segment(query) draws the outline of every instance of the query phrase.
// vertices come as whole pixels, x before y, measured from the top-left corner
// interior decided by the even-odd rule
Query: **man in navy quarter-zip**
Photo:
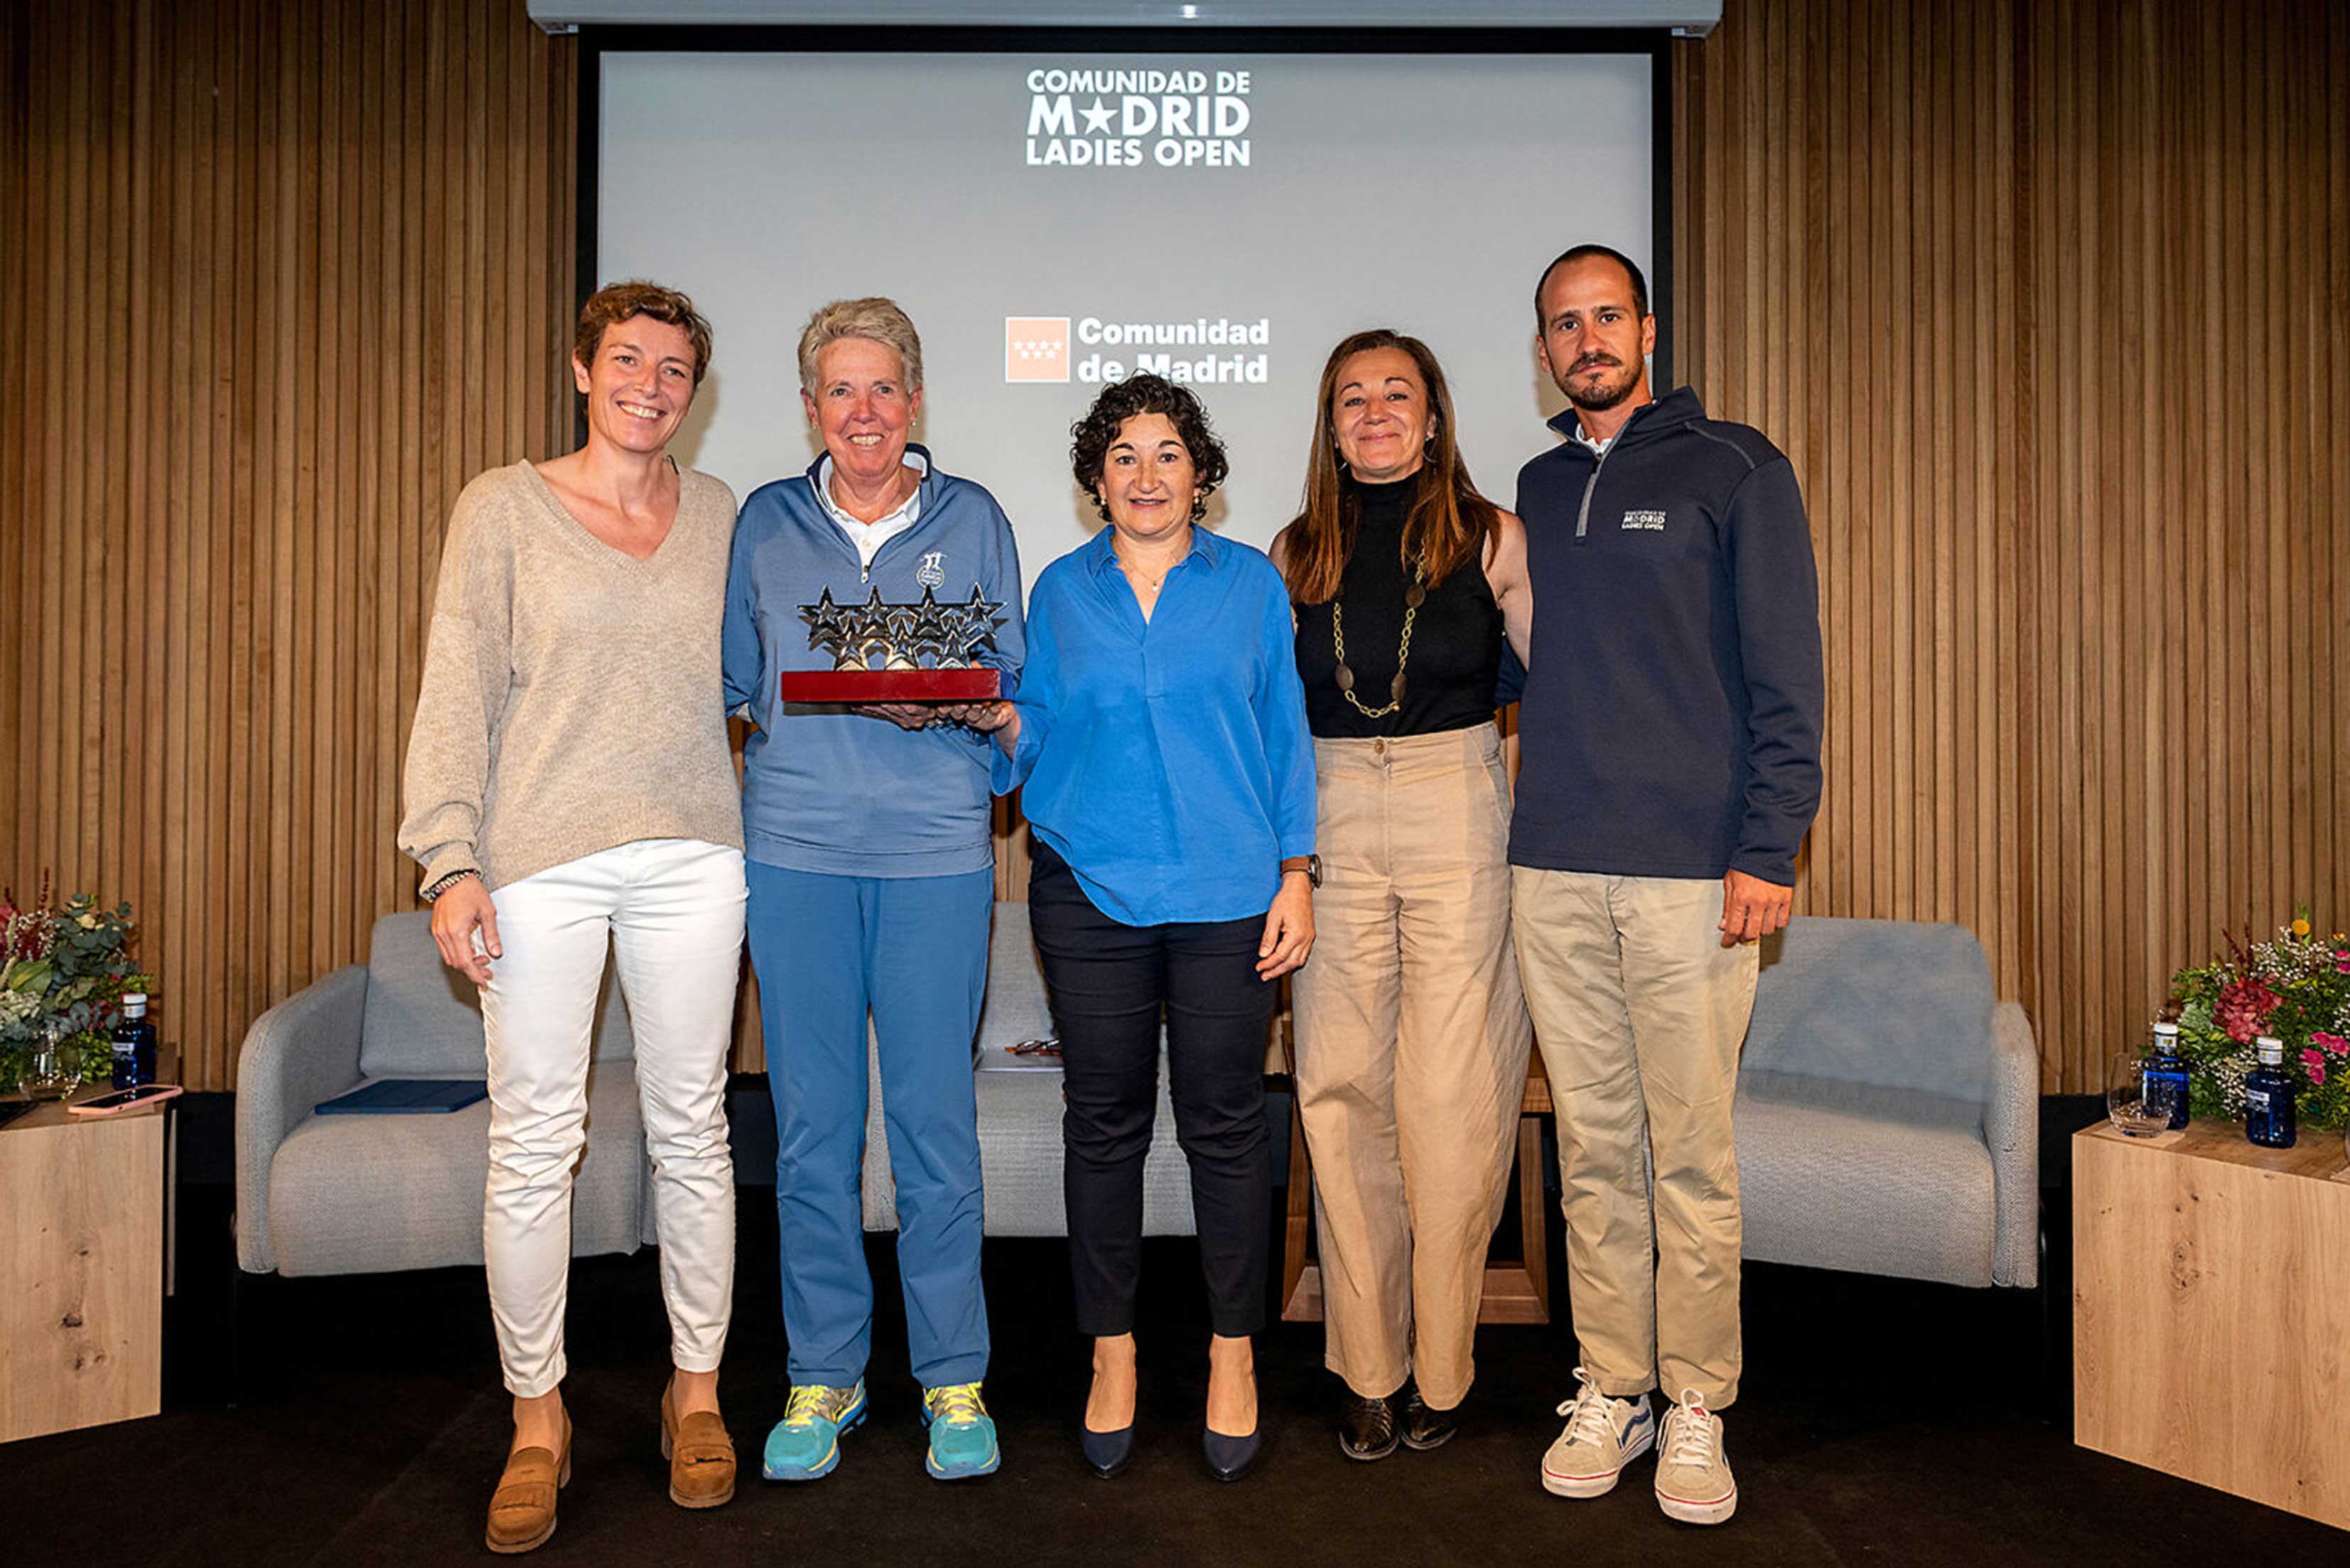
[[[1739,1300],[1741,1222],[1731,1111],[1758,969],[1758,940],[1787,923],[1796,853],[1818,805],[1824,682],[1815,565],[1797,481],[1785,456],[1752,427],[1710,420],[1690,389],[1654,398],[1646,369],[1657,330],[1638,266],[1607,246],[1582,245],[1546,267],[1535,289],[1538,356],[1571,405],[1551,423],[1565,441],[1522,469],[1515,508],[1525,524],[1534,607],[1511,846],[1514,938],[1525,991],[1557,1106],[1570,1293],[1582,1361],[1565,1429],[1542,1465],[1546,1490],[1578,1499],[1609,1491],[1630,1459],[1659,1448],[1655,1494],[1667,1515],[1691,1523],[1721,1523],[1738,1504],[1718,1414],[1735,1399],[1742,1359]],[[1666,1403],[1661,1433],[1647,1399],[1655,1388]],[[1655,1161],[1651,1204],[1643,1141]]]

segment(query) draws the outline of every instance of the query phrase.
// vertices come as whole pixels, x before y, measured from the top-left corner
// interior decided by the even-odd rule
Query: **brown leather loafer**
[[[675,1504],[687,1509],[710,1509],[730,1501],[735,1490],[736,1459],[733,1445],[719,1415],[702,1410],[678,1418],[673,1409],[673,1386],[665,1387],[661,1401],[662,1456],[671,1464],[670,1498]]]
[[[532,1551],[547,1542],[556,1530],[557,1492],[569,1480],[571,1470],[571,1428],[567,1416],[560,1456],[536,1445],[511,1452],[489,1508],[484,1543],[495,1553],[513,1554]]]

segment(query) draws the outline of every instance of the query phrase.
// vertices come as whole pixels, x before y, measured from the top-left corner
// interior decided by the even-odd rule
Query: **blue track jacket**
[[[743,799],[746,855],[753,860],[796,871],[884,877],[959,875],[992,867],[991,738],[959,725],[908,732],[886,721],[827,707],[785,706],[777,695],[780,672],[832,669],[830,656],[811,647],[800,611],[828,589],[837,604],[861,605],[877,586],[885,603],[913,603],[928,586],[941,603],[964,602],[975,587],[1002,607],[995,651],[980,659],[1001,671],[1005,696],[1014,695],[1024,650],[1021,571],[1010,523],[985,488],[929,467],[917,524],[882,545],[868,570],[816,495],[821,457],[804,474],[758,488],[742,508],[734,538],[723,627],[724,700],[730,713],[746,702],[758,730],[746,744]]]

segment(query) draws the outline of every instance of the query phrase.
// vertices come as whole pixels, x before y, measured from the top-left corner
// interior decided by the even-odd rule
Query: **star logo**
[[[1105,105],[1099,97],[1096,97],[1090,107],[1081,111],[1087,122],[1087,134],[1091,135],[1106,134],[1114,117],[1115,111]]]
[[[1036,382],[1066,383],[1071,379],[1069,348],[1070,321],[1068,317],[1005,317],[1005,383]]]

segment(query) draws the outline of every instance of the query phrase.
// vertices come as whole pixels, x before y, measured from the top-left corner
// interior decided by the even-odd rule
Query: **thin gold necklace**
[[[1343,606],[1335,595],[1332,600],[1334,642],[1336,658],[1336,681],[1345,700],[1367,718],[1381,718],[1399,711],[1406,690],[1406,671],[1417,610],[1425,600],[1425,556],[1423,551],[1414,553],[1413,579],[1403,595],[1407,608],[1399,646],[1398,670],[1390,684],[1390,700],[1378,709],[1367,708],[1355,693],[1356,676],[1347,662],[1343,629]]]
[[[1154,578],[1145,578],[1113,547],[1113,560],[1122,574],[1128,577],[1130,583],[1138,583],[1154,592],[1158,591],[1175,565],[1179,565],[1189,555],[1180,556]]]

